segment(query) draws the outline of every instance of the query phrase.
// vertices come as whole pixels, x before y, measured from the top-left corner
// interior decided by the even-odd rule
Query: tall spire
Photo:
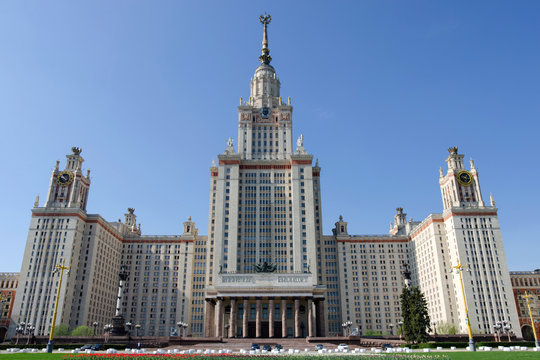
[[[270,14],[266,15],[266,12],[265,15],[260,15],[259,20],[263,25],[264,26],[263,35],[262,47],[261,51],[261,55],[259,58],[261,64],[268,64],[270,63],[272,59],[270,55],[269,54],[270,52],[268,46],[267,25],[271,22],[271,18],[272,19]]]

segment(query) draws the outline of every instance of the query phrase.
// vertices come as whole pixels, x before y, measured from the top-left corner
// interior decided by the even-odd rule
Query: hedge
[[[35,348],[40,349],[46,347],[46,344],[27,344],[23,343],[18,345],[12,344],[0,344],[0,350],[5,350],[11,348],[20,348],[18,349],[28,348],[32,349]],[[123,350],[129,347],[136,347],[136,343],[131,344],[103,344],[103,350],[107,349],[112,348],[119,350]],[[87,344],[95,345],[91,341],[90,343],[78,344],[54,344],[54,349],[62,348],[66,349],[72,349],[79,348]]]
[[[414,349],[432,348],[433,349],[438,347],[447,348],[455,347],[458,348],[465,348],[469,346],[468,342],[432,342],[428,343],[414,344],[409,344],[401,345],[401,347],[408,347]],[[476,347],[484,346],[496,348],[499,346],[509,347],[511,346],[534,347],[535,345],[534,341],[524,341],[502,342],[481,341],[476,343]]]

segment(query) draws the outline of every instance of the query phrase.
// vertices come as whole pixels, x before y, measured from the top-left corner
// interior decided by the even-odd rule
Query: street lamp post
[[[96,336],[97,328],[99,325],[100,324],[96,321],[94,321],[92,325],[94,329],[93,335]]]
[[[352,325],[352,321],[348,320],[342,324],[342,326],[344,330],[344,336],[349,336],[350,334],[350,329]]]
[[[32,335],[35,329],[35,325],[34,327],[31,323],[28,323],[25,330],[27,335],[27,344],[31,343],[30,342],[30,339],[31,333]]]
[[[25,326],[26,326],[25,322],[21,322],[21,324],[20,322],[18,327],[17,325],[16,332],[17,336],[16,341],[16,345],[18,344],[19,338],[21,334],[24,334],[25,330]]]
[[[104,336],[106,344],[109,340],[110,332],[113,328],[113,325],[111,324],[107,324],[103,326],[104,332]]]
[[[389,324],[390,329],[390,333],[392,337],[393,335],[393,330],[394,324]]]
[[[140,324],[136,324],[135,326],[136,330],[136,334],[138,338],[140,336],[139,333],[141,326]]]
[[[398,323],[400,335],[400,340],[402,340],[403,332],[403,321],[401,320],[400,319]]]
[[[537,336],[535,322],[534,322],[531,310],[531,301],[532,303],[534,297],[529,290],[526,295],[520,295],[521,298],[526,300],[528,307],[529,316],[530,316],[531,325],[533,329],[533,333],[535,341],[535,347],[538,348],[540,347],[540,344]]]
[[[127,330],[127,335],[129,339],[131,335],[131,331],[132,325],[131,321],[128,321],[126,324]]]
[[[502,341],[500,339],[500,332],[502,328],[502,323],[503,322],[499,321],[492,327],[494,328],[495,338],[496,341],[498,342]]]
[[[179,334],[182,338],[183,335],[185,337],[186,330],[188,326],[189,325],[183,322],[184,321],[180,321],[176,323],[179,329]]]
[[[47,352],[52,354],[53,346],[53,340],[55,327],[56,319],[61,288],[64,270],[67,270],[69,275],[70,266],[65,266],[65,259],[62,260],[62,265],[56,265],[53,274],[59,272],[60,272],[60,276],[55,303],[53,318],[50,331],[49,340],[47,347]]]
[[[505,321],[504,322],[504,329],[508,337],[508,342],[511,342],[511,331],[512,327],[510,323]]]
[[[465,319],[468,330],[469,340],[469,350],[472,351],[476,351],[476,348],[472,334],[469,317],[466,300],[464,288],[463,284],[462,273],[463,269],[467,269],[468,271],[468,266],[466,265],[461,265],[459,259],[457,259],[457,265],[455,266],[451,266],[451,272],[453,270],[452,269],[456,269],[459,275],[465,310]]]

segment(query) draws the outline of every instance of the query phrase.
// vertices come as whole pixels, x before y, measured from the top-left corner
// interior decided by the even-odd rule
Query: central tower
[[[238,137],[239,141],[238,151],[242,159],[249,160],[284,160],[289,158],[292,152],[292,108],[289,97],[287,104],[283,104],[280,94],[280,82],[276,75],[275,69],[270,63],[272,59],[268,45],[267,26],[272,18],[268,16],[261,16],[260,20],[264,26],[262,47],[259,59],[261,65],[256,68],[254,76],[250,83],[250,97],[246,103],[241,97],[241,103],[238,109],[239,122]]]
[[[271,19],[270,15],[260,16],[263,27],[263,38],[260,62],[250,83],[250,96],[248,101],[241,100],[238,109],[238,151],[235,150],[233,140],[229,138],[225,151],[218,156],[219,164],[211,167],[211,189],[210,193],[207,279],[206,336],[222,336],[225,329],[229,329],[229,336],[260,337],[312,336],[324,333],[323,286],[318,285],[317,247],[321,238],[320,168],[313,164],[313,156],[305,152],[302,136],[298,139],[294,153],[292,139],[292,108],[289,98],[285,105],[280,96],[280,82],[271,63],[267,29]],[[316,313],[321,313],[320,321],[316,322]],[[243,324],[236,324],[241,318]]]

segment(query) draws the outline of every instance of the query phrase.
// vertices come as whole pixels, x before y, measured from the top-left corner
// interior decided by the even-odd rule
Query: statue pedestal
[[[113,327],[111,331],[111,335],[114,336],[125,336],[126,334],[124,317],[121,315],[117,316],[112,317],[112,323]]]

